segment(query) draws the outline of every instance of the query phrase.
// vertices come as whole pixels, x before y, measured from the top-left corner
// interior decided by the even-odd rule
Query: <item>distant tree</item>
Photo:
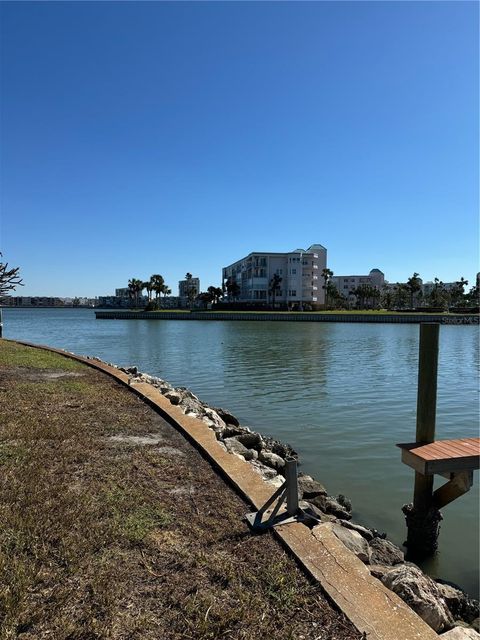
[[[158,274],[153,274],[150,278],[151,289],[155,292],[155,303],[158,308],[159,297],[163,292],[165,285],[164,279],[162,275]]]
[[[143,282],[143,290],[144,288],[147,292],[148,302],[150,302],[151,301],[153,288],[151,280],[149,281]]]
[[[170,288],[166,285],[164,285],[162,291],[164,297],[171,295],[172,292]]]
[[[468,284],[468,281],[461,277],[460,281],[456,281],[454,287],[450,293],[450,301],[453,307],[461,307],[466,305],[465,294],[465,288]]]
[[[222,288],[213,286],[209,286],[207,290],[207,291],[211,298],[211,302],[216,303],[223,297],[223,292]]]
[[[134,301],[137,309],[139,305],[139,297],[144,287],[144,284],[142,280],[134,278],[133,277],[128,283],[129,295],[132,301]]]
[[[404,308],[406,306],[408,299],[408,295],[409,293],[406,284],[402,283],[396,283],[393,289],[394,303],[395,308],[400,309]]]
[[[414,297],[416,293],[421,291],[421,281],[417,272],[414,272],[412,276],[407,280],[406,286],[410,296],[410,308],[413,309],[414,305]]]
[[[2,259],[2,253],[0,253],[0,299],[6,295],[7,295],[9,291],[13,291],[18,286],[23,286],[23,281],[19,275],[19,267],[15,268],[9,268],[8,263],[4,263]]]
[[[275,273],[269,283],[269,292],[272,296],[272,300],[273,308],[275,308],[276,295],[277,295],[280,290],[280,284],[282,281],[282,277]]]
[[[226,281],[223,286],[227,293],[228,300],[236,300],[240,294],[241,289],[237,282],[233,278],[229,277]]]
[[[201,302],[203,303],[205,310],[207,307],[207,305],[213,301],[213,297],[212,293],[208,292],[203,292],[199,293],[196,299]]]
[[[355,288],[350,291],[350,294],[355,295],[356,309],[364,309],[366,305],[367,296],[368,292],[367,285],[361,284]]]
[[[80,305],[80,301],[78,297],[75,297],[72,302],[72,306],[74,307],[78,307]]]
[[[330,307],[335,309],[340,308],[346,306],[347,301],[345,297],[340,293],[335,285],[330,281],[327,284],[326,294],[326,298],[328,298],[329,304]]]
[[[388,287],[384,286],[381,293],[381,305],[388,310],[391,310],[393,305],[394,297],[392,290]]]
[[[324,280],[324,285],[321,287],[324,289],[325,293],[325,308],[328,308],[328,285],[332,276],[334,275],[333,271],[327,268],[324,268],[321,274]]]
[[[446,289],[443,282],[436,277],[434,279],[434,286],[432,290],[426,297],[426,302],[430,305],[434,307],[448,308],[449,300],[449,293]]]

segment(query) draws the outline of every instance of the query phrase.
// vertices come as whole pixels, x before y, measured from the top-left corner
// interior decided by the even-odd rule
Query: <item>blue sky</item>
[[[364,273],[377,266],[390,281],[402,281],[417,270],[423,278],[450,281],[463,276],[472,282],[478,269],[479,143],[478,108],[478,4],[474,2],[216,2],[182,3],[51,2],[45,3],[1,2],[1,208],[0,247],[9,263],[20,266],[25,283],[19,295],[107,295],[133,277],[145,278],[160,272],[176,293],[178,280],[188,271],[200,277],[202,288],[220,284],[221,268],[253,251],[285,251],[319,242],[328,248],[328,266],[337,274]]]

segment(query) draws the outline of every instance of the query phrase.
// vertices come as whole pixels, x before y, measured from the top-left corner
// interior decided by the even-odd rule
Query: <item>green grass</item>
[[[157,506],[145,505],[137,508],[126,515],[122,515],[118,520],[118,531],[128,540],[134,543],[138,543],[144,540],[149,533],[159,528],[168,526],[171,522],[172,518],[165,510]]]
[[[65,371],[80,371],[84,365],[64,356],[40,349],[19,349],[16,343],[4,340],[0,340],[0,367],[22,367],[34,369],[59,369]]]

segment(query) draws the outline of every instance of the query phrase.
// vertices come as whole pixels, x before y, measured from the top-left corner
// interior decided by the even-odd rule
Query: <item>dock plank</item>
[[[410,443],[397,445],[402,449],[402,461],[425,475],[450,471],[473,470],[480,468],[480,438],[461,438],[463,439],[442,440],[431,443]]]

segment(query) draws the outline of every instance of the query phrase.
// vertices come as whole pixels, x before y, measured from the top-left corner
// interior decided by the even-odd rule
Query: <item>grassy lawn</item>
[[[248,509],[189,444],[140,399],[108,377],[84,365],[58,355],[0,340],[0,574],[0,638],[72,640],[121,639],[288,639],[354,640],[360,637],[344,617],[330,606],[317,585],[312,585],[270,534],[253,537],[241,518]]]

